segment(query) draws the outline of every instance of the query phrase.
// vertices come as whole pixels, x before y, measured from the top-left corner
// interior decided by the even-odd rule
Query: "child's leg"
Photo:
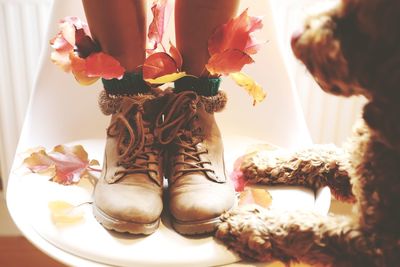
[[[93,38],[99,42],[102,50],[116,58],[127,71],[122,79],[102,80],[106,93],[102,94],[99,102],[102,110],[112,115],[110,125],[107,130],[107,136],[103,169],[101,177],[95,186],[93,209],[96,218],[105,228],[123,232],[129,232],[135,234],[152,234],[158,227],[163,206],[162,202],[163,174],[160,170],[161,157],[158,149],[153,142],[152,130],[158,106],[155,102],[156,97],[149,92],[148,87],[143,81],[141,74],[135,69],[144,63],[145,55],[146,27],[145,0],[83,0],[85,11]]]
[[[146,35],[146,0],[119,0],[115,1],[105,0],[83,0],[85,12],[92,36],[100,45],[103,51],[115,57],[128,72],[133,72],[138,66],[143,64],[145,57]]]
[[[239,0],[176,0],[176,28],[177,46],[183,57],[183,70],[201,78],[195,79],[179,80],[175,82],[175,93],[170,95],[176,100],[171,102],[170,110],[165,116],[165,124],[168,128],[174,123],[183,128],[183,131],[177,131],[178,138],[174,139],[170,151],[170,160],[167,164],[169,184],[169,206],[172,217],[172,225],[179,233],[192,235],[212,232],[220,221],[219,216],[234,206],[235,196],[233,186],[226,176],[221,135],[212,112],[222,109],[226,101],[225,94],[218,92],[219,78],[209,79],[205,66],[209,58],[208,49],[208,39],[215,29],[226,22],[235,15]]]
[[[210,57],[208,51],[208,40],[210,36],[217,27],[225,23],[230,19],[234,17],[237,11],[240,0],[176,0],[175,9],[176,38],[177,46],[183,57],[183,70],[190,74],[197,76],[207,76],[208,74],[205,65]]]

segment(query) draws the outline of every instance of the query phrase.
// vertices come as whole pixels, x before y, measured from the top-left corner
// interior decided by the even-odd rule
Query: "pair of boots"
[[[169,92],[162,95],[155,92],[109,99],[105,93],[100,103],[104,111],[112,114],[111,122],[107,132],[107,138],[102,175],[94,190],[94,216],[107,229],[136,234],[151,234],[158,228],[163,207],[163,191],[164,175],[168,181],[168,194],[166,198],[171,216],[172,225],[177,232],[189,235],[213,232],[221,214],[233,207],[235,196],[232,184],[226,178],[221,137],[213,112],[221,110],[226,102],[226,95],[221,91],[214,96],[201,96],[192,91]]]

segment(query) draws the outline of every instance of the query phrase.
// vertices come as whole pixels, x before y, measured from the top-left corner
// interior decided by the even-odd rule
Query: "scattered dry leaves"
[[[48,153],[43,149],[33,153],[23,161],[23,164],[34,173],[49,176],[51,181],[59,183],[59,184],[68,185],[79,182],[82,177],[88,174],[89,171],[101,171],[90,167],[99,165],[98,160],[91,160],[89,161],[87,153],[81,145],[71,146],[57,145],[59,146],[54,147],[52,151]]]

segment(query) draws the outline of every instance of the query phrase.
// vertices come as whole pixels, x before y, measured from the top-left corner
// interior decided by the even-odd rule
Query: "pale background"
[[[51,0],[0,0],[0,71],[1,75],[0,82],[0,165],[1,169],[0,176],[4,182],[8,176],[22,124],[31,89],[34,81],[41,49],[48,44],[48,40],[43,39],[46,32],[46,23]],[[307,124],[313,141],[317,143],[334,143],[340,146],[349,134],[351,130],[351,126],[359,114],[363,99],[354,98],[350,99],[344,99],[328,95],[319,90],[304,68],[294,59],[289,47],[290,33],[299,26],[302,19],[308,11],[311,3],[332,2],[327,0],[271,0],[277,25],[276,25],[282,52],[295,85]],[[2,196],[0,196],[0,235],[9,235],[18,233],[9,221]],[[246,0],[249,4],[251,14],[262,15],[257,13],[257,6],[262,0]],[[274,88],[265,88],[270,91]],[[281,107],[284,109],[284,102]],[[264,49],[268,49],[268,44]],[[260,68],[260,72],[264,71]]]

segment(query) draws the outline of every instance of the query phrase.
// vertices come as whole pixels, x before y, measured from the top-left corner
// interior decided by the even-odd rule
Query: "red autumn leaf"
[[[244,65],[249,64],[255,62],[249,55],[244,52],[240,50],[233,49],[229,49],[224,51],[225,52],[215,54],[211,56],[211,57],[206,65],[207,70],[213,75],[218,74],[228,75],[229,73],[233,73],[238,72],[242,69]]]
[[[89,77],[87,71],[86,63],[86,59],[82,58],[81,58],[74,53],[72,51],[70,54],[71,70],[76,80],[82,85],[88,85],[92,84],[97,81],[100,77]]]
[[[170,42],[170,46],[169,53],[174,60],[179,71],[180,70],[181,70],[183,62],[183,59],[181,54],[177,48]]]
[[[149,42],[152,43],[152,48],[148,49],[148,52],[153,53],[157,48],[158,44],[162,44],[163,35],[169,19],[171,13],[171,9],[169,5],[168,0],[154,0],[151,9],[153,16],[153,20],[149,26],[148,35]]]
[[[51,53],[51,58],[53,62],[67,72],[72,71],[77,81],[83,85],[88,85],[93,83],[99,78],[109,79],[116,78],[121,79],[125,71],[125,70],[116,59],[109,55],[100,51],[99,46],[94,42],[90,36],[90,32],[87,24],[83,22],[77,17],[66,17],[60,21],[59,27],[60,31],[55,38],[50,41],[51,46],[56,50]]]
[[[116,59],[109,55],[103,52],[100,52],[92,54],[86,58],[86,70],[88,77],[101,77],[105,79],[111,79],[115,78],[120,79],[123,77],[125,70]]]
[[[171,56],[166,53],[162,52],[158,52],[151,55],[147,58],[146,59],[143,65],[143,76],[144,80],[151,79],[155,79],[162,76],[178,72],[178,68],[177,65],[175,61]]]
[[[87,153],[81,145],[69,147],[61,145],[58,146],[54,147],[52,151],[48,153],[43,149],[33,153],[28,157],[23,162],[32,172],[51,176],[50,180],[65,185],[67,185],[78,182],[80,178],[87,174],[89,170],[94,170],[90,166],[99,164],[96,160],[89,161]]]
[[[230,20],[225,24],[217,28],[213,34],[210,37],[208,41],[208,49],[211,56],[218,53],[222,53],[229,49],[235,49],[240,50],[248,54],[253,54],[257,52],[259,48],[259,44],[256,40],[252,35],[253,32],[262,28],[262,19],[259,17],[254,17],[248,16],[247,9],[238,17]]]
[[[272,198],[270,194],[267,190],[263,189],[253,188],[249,188],[251,189],[247,189],[241,193],[239,197],[239,201],[238,205],[240,206],[252,204],[256,204],[264,208],[268,208],[271,204],[272,202]]]

